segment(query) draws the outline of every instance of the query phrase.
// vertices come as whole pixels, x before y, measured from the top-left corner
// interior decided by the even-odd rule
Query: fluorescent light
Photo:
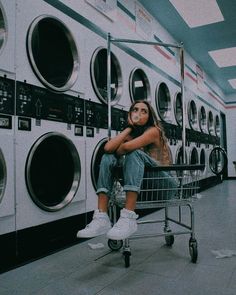
[[[232,79],[228,80],[231,85],[235,90],[236,88],[236,79]]]
[[[221,49],[219,50],[209,51],[209,55],[210,55],[217,65],[219,67],[224,67],[235,66],[236,64],[236,47],[233,47],[229,48]]]
[[[190,28],[206,25],[222,21],[224,20],[224,18],[222,14],[216,1],[217,0],[169,0]]]

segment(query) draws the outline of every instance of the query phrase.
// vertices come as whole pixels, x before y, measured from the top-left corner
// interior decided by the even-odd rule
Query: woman
[[[138,215],[134,212],[137,198],[142,182],[145,166],[170,165],[170,157],[165,136],[154,111],[150,104],[144,100],[134,102],[131,106],[128,115],[128,126],[119,134],[107,142],[104,148],[105,153],[102,158],[100,168],[97,186],[98,202],[98,208],[94,213],[93,220],[87,225],[85,229],[81,230],[77,233],[77,237],[84,238],[94,237],[103,234],[107,233],[107,238],[115,240],[121,240],[127,238],[137,230],[137,224],[136,220]],[[126,200],[125,207],[121,211],[120,217],[116,224],[111,229],[111,223],[107,213],[109,195],[112,189],[113,181],[113,177],[112,173],[113,169],[117,164],[119,156],[125,155],[123,164],[124,184],[124,190],[126,193]]]

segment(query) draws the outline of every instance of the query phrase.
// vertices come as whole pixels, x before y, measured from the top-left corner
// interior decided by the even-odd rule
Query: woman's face
[[[131,111],[131,119],[134,125],[141,126],[145,125],[147,122],[149,118],[149,111],[148,106],[144,103],[138,103],[134,105]]]

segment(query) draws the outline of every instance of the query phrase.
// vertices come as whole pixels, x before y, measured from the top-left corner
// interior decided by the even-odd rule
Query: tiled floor
[[[12,295],[17,294],[52,295],[63,294],[90,295],[94,294],[103,295],[143,294],[150,295],[156,295],[160,294],[167,295],[181,294],[202,295],[236,295],[236,255],[229,258],[217,259],[212,250],[228,249],[236,251],[236,180],[230,180],[201,193],[201,198],[197,201],[195,206],[196,236],[198,243],[199,256],[196,264],[191,263],[188,248],[189,235],[176,235],[174,244],[171,249],[165,246],[163,237],[133,240],[131,242],[132,254],[130,268],[125,268],[121,252],[113,252],[107,247],[105,236],[85,241],[74,246],[0,275],[0,295]],[[87,243],[99,243],[104,243],[104,248],[92,250]],[[152,230],[154,226],[149,224],[139,230],[143,231]],[[161,216],[162,212],[151,213],[152,218]],[[189,211],[184,210],[184,219]]]

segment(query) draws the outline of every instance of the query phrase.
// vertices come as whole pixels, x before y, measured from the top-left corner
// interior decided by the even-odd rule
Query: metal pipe
[[[108,137],[110,140],[111,136],[111,47],[110,49],[111,37],[109,32],[107,35],[107,96],[108,114]]]
[[[180,48],[179,49],[183,46],[181,45],[175,44],[161,43],[163,42],[149,41],[136,40],[128,39],[118,39],[112,38],[109,40],[113,43],[132,43],[139,44],[152,45],[156,45],[166,47]]]
[[[182,105],[182,144],[183,158],[184,164],[187,164],[186,153],[185,154],[186,146],[186,111],[185,96],[184,77],[184,50],[183,43],[181,43],[180,54],[180,69],[181,83],[181,87]]]

